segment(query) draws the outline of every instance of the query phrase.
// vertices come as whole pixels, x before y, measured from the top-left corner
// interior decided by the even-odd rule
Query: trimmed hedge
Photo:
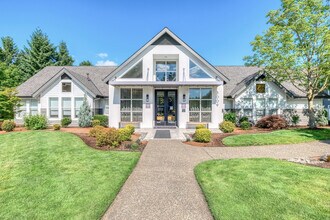
[[[105,128],[103,126],[97,125],[99,126],[96,126],[90,129],[89,134],[89,136],[94,137],[96,137],[102,133]]]
[[[126,127],[124,128],[122,128],[118,129],[119,135],[119,142],[128,141],[132,140],[131,139],[131,134],[132,134],[130,129]]]
[[[205,129],[206,128],[204,124],[200,124],[196,125],[195,129],[197,130],[198,129]]]
[[[98,146],[102,146],[117,147],[120,145],[119,136],[119,132],[117,129],[113,128],[107,128],[100,132],[100,134],[96,136],[96,145]]]
[[[135,131],[135,127],[133,125],[129,124],[124,127],[129,130],[130,130],[130,134],[132,135]]]
[[[9,132],[13,131],[16,126],[15,122],[11,120],[4,120],[1,125],[1,129],[4,131]]]
[[[229,113],[225,113],[224,116],[224,121],[229,121],[235,124],[236,122],[236,113],[234,112],[227,112]]]
[[[53,126],[53,130],[55,130],[56,131],[61,129],[61,125],[57,124],[54,124]]]
[[[248,130],[252,127],[251,126],[250,122],[246,121],[242,121],[240,124],[240,128],[244,130]]]
[[[100,120],[95,120],[97,119],[93,120],[92,121],[92,127],[99,126],[101,126],[101,124]]]
[[[207,143],[211,141],[211,135],[212,135],[210,130],[205,128],[201,128],[196,130],[194,136],[194,140],[197,142],[202,142]]]
[[[24,126],[29,130],[37,130],[46,129],[48,124],[48,122],[46,116],[42,115],[29,115],[24,117]]]
[[[64,117],[61,121],[61,126],[65,128],[69,126],[72,122],[72,119],[67,117]]]
[[[223,132],[225,133],[229,133],[233,132],[235,128],[235,124],[233,122],[229,121],[225,121],[223,122],[219,125],[219,129]]]
[[[93,120],[98,120],[100,121],[100,125],[106,127],[108,127],[108,116],[106,115],[94,115]]]

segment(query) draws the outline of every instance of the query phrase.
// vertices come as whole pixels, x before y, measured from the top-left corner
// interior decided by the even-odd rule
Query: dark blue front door
[[[155,101],[156,105],[155,112],[155,120],[156,126],[176,126],[177,124],[177,91],[175,90],[156,90],[156,96],[155,94],[156,99]]]

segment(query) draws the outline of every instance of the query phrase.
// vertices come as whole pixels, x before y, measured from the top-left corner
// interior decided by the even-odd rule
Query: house
[[[285,110],[296,109],[300,115],[307,106],[307,102],[302,92],[289,83],[265,82],[262,70],[256,67],[230,66],[213,66],[166,27],[118,67],[61,66],[50,66],[43,69],[24,83],[18,87],[18,96],[22,98],[22,105],[14,120],[19,124],[23,123],[24,114],[45,114],[51,124],[59,123],[62,118],[69,117],[73,120],[73,125],[77,125],[79,110],[85,95],[95,114],[104,114],[109,116],[109,127],[120,127],[126,124],[133,124],[137,127],[146,128],[176,126],[180,128],[192,128],[197,124],[205,124],[210,128],[218,128],[219,123],[223,122],[223,115],[225,111],[233,110],[254,120],[268,114],[282,114]],[[322,105],[323,99],[328,94],[323,94],[315,100],[317,105]]]

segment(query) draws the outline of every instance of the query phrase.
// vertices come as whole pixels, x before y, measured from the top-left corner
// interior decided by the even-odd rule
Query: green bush
[[[46,116],[42,115],[29,115],[24,117],[24,126],[29,130],[37,130],[46,129],[48,124],[48,122]]]
[[[100,134],[96,136],[96,145],[99,146],[103,146],[118,147],[120,143],[119,138],[119,133],[117,129],[113,128],[105,128]]]
[[[54,124],[53,126],[53,130],[55,130],[56,131],[61,129],[61,125],[57,124]]]
[[[89,132],[89,136],[94,137],[96,137],[102,133],[100,132],[103,132],[105,128],[102,126],[96,126],[92,128],[91,128]]]
[[[221,123],[219,127],[220,130],[225,133],[229,133],[233,132],[235,128],[235,124],[233,122],[229,121],[225,121]]]
[[[3,121],[3,119],[0,119],[0,132],[2,129],[1,128]]]
[[[101,126],[100,120],[93,120],[92,123],[92,127],[99,126]]]
[[[240,124],[245,121],[247,121],[248,123],[249,119],[247,116],[242,116],[239,120],[239,122]]]
[[[139,144],[135,143],[134,143],[130,145],[131,150],[135,151],[139,148]]]
[[[119,141],[120,142],[126,141],[130,141],[131,139],[131,130],[129,128],[125,127],[126,128],[122,128],[118,129]]]
[[[67,127],[72,123],[72,119],[67,117],[64,117],[61,121],[61,126],[65,128],[66,127]]]
[[[197,142],[203,142],[207,143],[211,141],[211,132],[210,130],[205,128],[200,128],[202,129],[197,129],[195,132],[194,136],[194,140]]]
[[[234,112],[229,112],[224,114],[224,119],[225,121],[229,121],[235,124],[236,122],[236,113]]]
[[[300,121],[300,116],[298,114],[294,114],[293,116],[292,114],[291,122],[293,126],[297,126],[301,120]]]
[[[244,121],[240,123],[240,125],[241,129],[245,130],[249,130],[251,127],[251,126],[250,122],[246,121]]]
[[[108,126],[108,116],[106,115],[94,115],[93,120],[98,120],[100,121],[100,125],[106,127]]]
[[[130,134],[132,135],[135,131],[135,127],[133,125],[129,124],[125,126],[125,128],[130,130]]]
[[[2,122],[1,129],[7,132],[9,132],[13,131],[16,126],[15,122],[11,120],[5,120]]]
[[[196,125],[195,129],[197,130],[198,129],[202,129],[206,128],[204,124],[200,124]]]

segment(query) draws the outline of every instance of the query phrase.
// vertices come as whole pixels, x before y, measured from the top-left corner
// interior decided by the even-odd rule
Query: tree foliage
[[[309,125],[312,129],[316,127],[313,102],[315,97],[329,87],[330,69],[330,22],[329,18],[330,14],[329,8],[329,4],[325,4],[323,0],[282,0],[281,8],[277,10],[272,10],[267,14],[269,29],[262,35],[257,35],[252,43],[253,56],[245,57],[247,65],[256,65],[264,68],[266,73],[279,81],[288,81],[305,94],[308,101],[309,121]]]
[[[81,62],[80,61],[79,66],[93,66],[93,64],[88,60],[86,60]]]
[[[16,63],[18,57],[19,51],[17,46],[14,42],[12,38],[8,36],[1,38],[2,46],[0,49],[0,62],[4,62],[6,65],[10,65]]]
[[[21,99],[16,96],[17,95],[17,91],[13,88],[7,88],[2,91],[0,91],[0,118],[10,119],[14,118],[15,110],[17,110],[19,108]]]
[[[72,66],[74,62],[74,60],[70,54],[69,53],[66,43],[63,41],[61,41],[58,47],[57,57],[56,65],[61,66]]]
[[[80,127],[89,127],[91,126],[92,118],[92,113],[91,108],[87,100],[86,96],[85,96],[82,104],[80,108],[80,110],[78,114],[78,123]]]

